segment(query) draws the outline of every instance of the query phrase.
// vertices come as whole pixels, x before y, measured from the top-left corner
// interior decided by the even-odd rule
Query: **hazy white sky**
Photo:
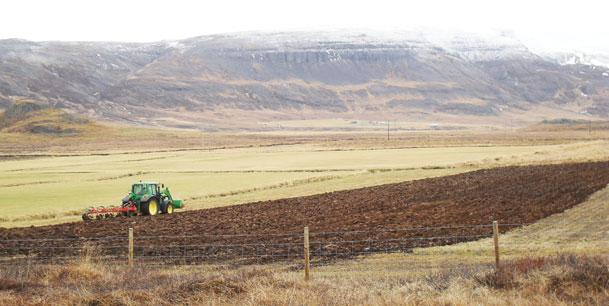
[[[558,50],[609,51],[609,1],[575,0],[568,1],[524,0],[453,0],[390,1],[386,0],[356,1],[324,0],[268,0],[264,1],[244,0],[223,0],[203,1],[177,0],[169,1],[135,0],[3,0],[0,6],[0,38],[22,38],[32,40],[135,41],[140,42],[177,39],[200,35],[227,32],[260,30],[267,31],[350,28],[364,28],[378,30],[420,27],[471,32],[495,30],[510,30],[528,46],[535,50]]]

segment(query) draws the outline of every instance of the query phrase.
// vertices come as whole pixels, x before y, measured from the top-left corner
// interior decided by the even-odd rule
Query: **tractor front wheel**
[[[174,208],[173,204],[169,203],[170,204],[167,204],[166,210],[166,214],[172,214],[174,212]]]
[[[152,216],[157,215],[159,210],[159,206],[156,199],[150,199],[150,200],[142,205],[142,213],[145,215],[150,215]]]

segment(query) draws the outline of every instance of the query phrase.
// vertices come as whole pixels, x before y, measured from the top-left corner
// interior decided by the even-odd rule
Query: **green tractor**
[[[143,182],[141,181],[133,184],[130,193],[123,199],[120,207],[116,206],[112,207],[92,207],[86,210],[82,217],[85,221],[89,220],[111,218],[122,215],[128,217],[140,215],[146,215],[153,216],[159,214],[171,214],[177,209],[185,207],[182,200],[174,199],[169,189],[162,184],[155,182]]]

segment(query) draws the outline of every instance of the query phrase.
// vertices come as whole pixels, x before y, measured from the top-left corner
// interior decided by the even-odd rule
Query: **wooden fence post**
[[[134,251],[134,244],[133,233],[133,229],[131,226],[129,229],[129,243],[128,247],[129,251],[128,258],[128,263],[129,267],[133,267]]]
[[[497,221],[493,221],[493,235],[494,243],[495,263],[495,267],[497,271],[499,268],[500,263],[499,250],[499,226]]]
[[[309,230],[308,226],[304,226],[304,265],[305,277],[305,281],[309,281],[310,267],[310,261],[309,240]]]
[[[21,280],[21,289],[24,289],[25,285],[25,281],[29,279],[29,274],[31,262],[31,259],[30,254],[31,250],[29,249],[28,248],[27,257],[27,264],[25,278],[22,275]]]

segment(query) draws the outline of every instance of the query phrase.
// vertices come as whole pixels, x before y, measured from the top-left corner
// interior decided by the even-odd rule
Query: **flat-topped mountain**
[[[589,119],[605,119],[609,117],[609,68],[582,62],[569,62],[536,54],[509,35],[481,36],[417,32],[331,32],[242,33],[204,36],[177,41],[148,43],[56,42],[34,42],[19,40],[0,40],[0,108],[6,108],[17,98],[36,99],[57,108],[66,108],[93,118],[151,125],[202,128],[262,128],[261,122],[278,120],[335,118],[504,125],[516,125],[554,118]]]

